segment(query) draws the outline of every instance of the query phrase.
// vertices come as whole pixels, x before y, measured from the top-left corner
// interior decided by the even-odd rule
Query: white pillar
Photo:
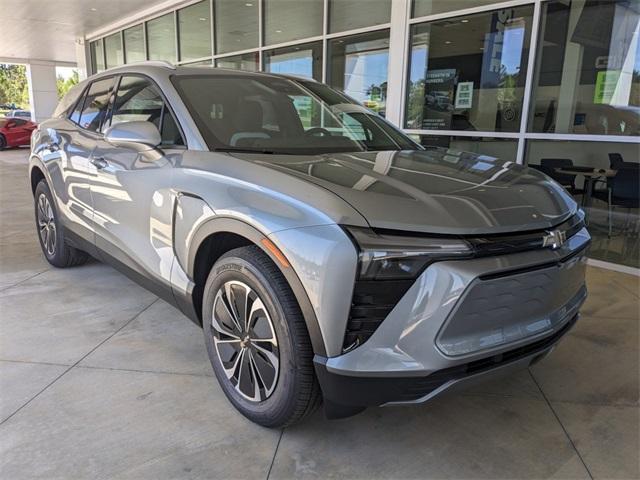
[[[83,37],[77,37],[75,41],[75,48],[77,68],[80,81],[86,79],[90,74],[90,56],[88,46],[88,41],[87,43]]]
[[[32,120],[39,122],[51,117],[58,103],[56,83],[56,78],[55,63],[42,61],[31,61],[27,66],[27,76]]]
[[[386,113],[386,119],[397,126],[403,128],[402,110],[402,106],[404,102],[404,94],[405,90],[404,81],[408,58],[408,21],[410,17],[411,0],[392,0],[391,25],[389,47],[388,77],[387,86]]]

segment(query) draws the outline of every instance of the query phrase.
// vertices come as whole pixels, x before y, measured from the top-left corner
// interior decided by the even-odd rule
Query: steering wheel
[[[313,127],[306,131],[305,134],[307,136],[317,136],[318,134],[322,136],[331,136],[331,132],[326,129],[322,127]]]

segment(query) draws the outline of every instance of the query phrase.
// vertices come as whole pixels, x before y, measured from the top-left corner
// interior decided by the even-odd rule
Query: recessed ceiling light
[[[277,30],[274,32],[278,33],[282,33],[282,30]]]
[[[445,41],[445,45],[446,43],[447,45],[453,43],[450,41]]]
[[[250,7],[254,5],[251,3],[245,3],[245,6]]]
[[[465,19],[461,20],[461,23],[468,23],[469,21],[468,19]]]
[[[200,17],[199,20],[201,21],[205,21],[208,19],[205,17]]]
[[[92,7],[92,8],[89,9],[93,12],[96,12],[97,10],[97,9]]]

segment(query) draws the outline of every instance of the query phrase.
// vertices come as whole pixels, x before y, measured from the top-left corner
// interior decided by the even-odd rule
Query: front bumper
[[[555,345],[577,322],[579,315],[575,314],[560,330],[545,338],[518,348],[478,360],[437,371],[425,377],[355,377],[336,374],[326,368],[326,359],[319,357],[314,358],[315,369],[323,392],[324,400],[328,407],[328,416],[334,418],[350,415],[369,406],[413,404],[424,403],[447,391],[465,388],[493,377],[502,376],[514,371],[524,369],[542,359],[553,349]]]
[[[500,256],[467,260],[438,262],[426,269],[374,333],[363,345],[339,356],[315,358],[316,369],[326,405],[355,408],[395,403],[419,403],[455,386],[461,386],[491,374],[528,366],[546,354],[577,320],[579,309],[586,297],[584,278],[586,266],[586,249],[591,238],[584,228],[568,240],[561,248],[535,250]]]

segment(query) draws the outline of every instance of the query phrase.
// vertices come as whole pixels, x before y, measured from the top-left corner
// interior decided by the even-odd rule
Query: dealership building
[[[36,116],[42,117],[51,107],[50,70],[54,64],[75,63],[85,75],[123,64],[148,60],[307,76],[336,87],[398,125],[423,145],[449,147],[453,163],[459,151],[472,151],[537,167],[563,183],[586,208],[594,238],[591,256],[597,261],[636,271],[640,267],[638,209],[632,206],[638,194],[637,166],[640,161],[640,2],[636,0],[518,0],[499,2],[488,0],[221,0],[100,2],[78,14],[83,16],[69,51],[76,57],[33,62],[28,59]],[[606,195],[584,195],[587,190],[606,191]],[[622,165],[633,174],[615,176]],[[591,167],[596,170],[581,172],[579,167]]]

